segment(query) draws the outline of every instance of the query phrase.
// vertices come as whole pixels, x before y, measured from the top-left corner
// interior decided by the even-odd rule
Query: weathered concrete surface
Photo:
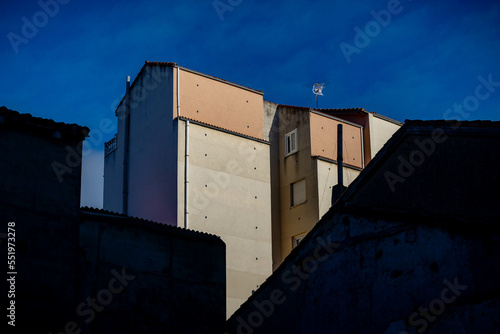
[[[269,148],[270,160],[271,199],[271,214],[272,236],[272,251],[273,271],[277,268],[282,261],[281,228],[280,178],[280,163],[279,140],[280,133],[279,128],[278,105],[264,100],[264,139],[272,143]]]
[[[89,129],[73,125],[68,125],[19,113],[0,107],[0,223],[2,227],[0,245],[3,254],[7,254],[7,222],[15,222],[15,272],[15,302],[16,307],[15,330],[28,333],[35,329],[41,333],[150,333],[155,332],[200,333],[221,332],[226,318],[225,307],[225,245],[218,237],[92,209],[80,209],[80,193],[81,161],[78,154],[78,148]],[[8,284],[3,283],[0,291],[6,308]]]
[[[500,278],[500,269],[495,265],[500,249],[499,236],[488,231],[448,230],[441,228],[372,220],[350,215],[336,215],[327,221],[308,240],[307,245],[291,255],[292,259],[278,269],[269,284],[265,284],[256,297],[247,302],[228,322],[228,333],[397,333],[405,330],[410,333],[427,328],[430,333],[456,333],[451,328],[463,328],[465,333],[494,333],[499,323],[498,310],[500,306],[498,282]],[[438,311],[429,315],[435,321],[428,321],[419,311],[420,307]],[[446,281],[458,286],[457,292],[442,292],[449,286]],[[273,294],[280,295],[276,302],[271,302]],[[483,327],[483,331],[476,331],[477,324]],[[453,300],[451,303],[442,303],[438,300]]]
[[[94,318],[86,312],[90,307],[83,308],[83,312],[77,312],[75,316],[87,322],[89,333],[133,332],[138,333],[170,332],[175,333],[201,333],[216,332],[222,329],[226,318],[225,310],[226,292],[225,245],[218,237],[137,219],[113,215],[102,211],[83,209],[80,227],[80,243],[85,255],[88,275],[86,283],[86,295],[97,296],[98,303],[101,289],[108,289],[109,282],[116,277],[116,272],[126,274],[126,286],[119,281],[114,282],[120,291],[112,292],[112,297],[109,303],[103,293],[103,310],[96,313]]]
[[[219,235],[226,245],[227,251],[226,265],[227,269],[227,315],[232,314],[272,272],[271,219],[271,206],[269,144],[250,140],[190,122],[190,137],[189,218],[189,229]],[[179,129],[184,129],[184,121],[180,121]],[[180,170],[184,171],[184,165]]]
[[[73,304],[80,292],[77,284],[79,275],[78,238],[78,222],[80,194],[81,161],[78,154],[78,144],[89,130],[85,128],[36,118],[0,107],[0,218],[1,234],[8,234],[8,222],[15,222],[15,228],[14,243],[15,255],[15,268],[8,271],[18,272],[15,276],[15,298],[16,312],[16,329],[25,329],[34,323],[41,332],[48,332],[53,322],[65,323],[71,311],[60,306]],[[4,278],[1,287],[2,299],[7,302],[7,285],[5,279],[7,268],[7,239],[2,238],[0,247],[4,262]],[[58,169],[60,180],[53,168],[54,163],[65,168]],[[8,322],[4,312],[3,321]]]
[[[265,283],[227,322],[226,333],[389,333],[393,334],[418,333],[497,333],[500,323],[500,269],[496,263],[500,252],[500,234],[494,229],[498,218],[498,206],[493,199],[499,199],[489,189],[498,188],[500,156],[500,122],[462,122],[459,128],[453,128],[444,121],[436,122],[409,122],[395,135],[369,165],[349,187],[340,199]],[[422,150],[421,142],[426,142],[424,161],[414,167],[392,191],[385,177],[386,171],[397,170],[402,159],[418,162],[415,151]],[[434,137],[437,129],[448,137]]]

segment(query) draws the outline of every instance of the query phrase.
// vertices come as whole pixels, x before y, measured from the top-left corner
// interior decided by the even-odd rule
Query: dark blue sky
[[[0,104],[23,113],[87,126],[94,131],[105,118],[114,119],[114,107],[123,95],[126,74],[134,78],[146,60],[176,62],[180,65],[263,91],[266,100],[278,103],[313,107],[315,103],[309,82],[327,81],[319,107],[330,108],[360,107],[403,121],[407,119],[440,119],[444,118],[500,120],[500,2],[491,0],[430,2],[418,0],[386,1],[252,1],[248,0],[158,1],[111,1],[51,0],[31,1],[21,0],[4,4],[1,13],[0,72],[2,76],[0,91]],[[86,153],[83,204],[99,206],[102,199],[102,143]],[[104,134],[102,141],[110,139],[115,132]]]

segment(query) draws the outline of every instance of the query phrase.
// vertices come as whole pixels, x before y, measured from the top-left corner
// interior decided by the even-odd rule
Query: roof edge
[[[310,112],[317,115],[325,117],[331,119],[341,122],[345,124],[350,124],[348,125],[354,126],[363,130],[364,126],[336,117],[332,115],[327,114],[313,109],[311,109]]]
[[[227,84],[246,90],[260,95],[264,95],[263,91],[258,90],[245,86],[239,84],[223,79],[207,74],[194,70],[190,69],[180,66],[175,66],[177,67],[188,72],[202,76],[207,78]]]
[[[177,68],[199,75],[224,83],[243,89],[249,91],[253,92],[260,95],[264,95],[264,92],[232,82],[210,75],[190,69],[181,66],[176,63],[172,62],[158,62],[150,61],[146,60],[143,66],[139,72],[130,86],[130,90],[134,87],[138,79],[141,75],[143,71],[146,66],[153,66],[168,67]],[[124,101],[126,95],[125,93],[115,110],[115,116],[117,116],[117,112],[120,107]]]
[[[12,110],[4,106],[0,106],[0,126],[7,123],[12,123],[16,125],[20,125],[22,124],[26,126],[38,129],[44,132],[50,132],[51,136],[58,138],[58,135],[54,132],[59,132],[77,140],[83,140],[89,136],[90,129],[88,127],[79,125],[74,123],[71,124],[62,122],[57,122],[51,119],[35,117],[28,113],[19,113],[18,111]]]
[[[181,116],[174,118],[176,119],[184,121],[189,121],[193,123],[194,124],[206,127],[226,133],[241,137],[255,141],[265,144],[269,145],[270,143],[269,141],[241,133],[237,132],[214,125],[183,116]]]
[[[398,121],[383,115],[373,112],[368,112],[373,115],[373,116],[386,121],[393,123],[397,125],[402,126],[404,123]]]
[[[319,155],[313,155],[312,157],[320,160],[338,165],[338,161],[332,159]],[[348,164],[344,162],[343,161],[343,166],[347,168],[350,168],[360,172],[364,169],[362,168]]]
[[[94,208],[85,206],[80,208],[80,214],[84,216],[93,217],[101,217],[104,219],[116,222],[119,220],[121,224],[128,224],[137,227],[145,228],[149,229],[188,236],[192,236],[205,239],[210,239],[222,241],[220,236],[199,231],[186,229],[181,227],[160,223],[153,221],[136,217],[128,216],[128,215],[101,209]]]

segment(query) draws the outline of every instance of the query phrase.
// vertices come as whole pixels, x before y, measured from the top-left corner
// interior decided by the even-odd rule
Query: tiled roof
[[[320,112],[327,113],[331,112],[342,113],[351,113],[355,112],[360,113],[362,112],[367,113],[371,113],[362,108],[315,108],[299,106],[288,105],[282,104],[278,104],[278,107],[283,107],[295,109],[310,110],[314,110]]]
[[[193,237],[199,237],[216,240],[221,240],[219,236],[199,231],[191,230],[175,226],[160,223],[149,220],[129,216],[125,214],[122,214],[106,210],[89,207],[81,207],[81,214],[88,217],[98,217],[103,220],[109,220],[134,227],[140,228],[144,228],[171,233],[179,234]]]
[[[297,109],[306,110],[310,110],[313,108],[306,107],[296,106],[290,105],[278,104],[278,107],[282,107],[286,108]]]
[[[481,120],[469,121],[445,120],[409,120],[407,119],[401,128],[396,131],[377,153],[360,175],[348,186],[348,188],[341,198],[346,198],[359,189],[364,184],[369,181],[373,171],[383,165],[382,161],[389,157],[391,153],[403,139],[406,135],[413,133],[412,129],[416,129],[425,133],[432,133],[432,130],[436,128],[443,128],[454,127],[450,132],[454,131],[458,131],[458,129],[465,128],[477,134],[487,134],[489,129],[498,134],[500,127],[500,121]]]
[[[189,121],[199,125],[206,126],[229,133],[236,135],[241,136],[265,143],[269,143],[270,142],[263,139],[248,135],[238,132],[231,130],[215,125],[204,122],[190,118],[182,116],[178,119],[185,120],[189,120]]]
[[[317,109],[315,110],[329,114],[351,114],[355,113],[358,114],[362,113],[371,114],[375,115],[375,116],[397,124],[402,125],[402,123],[398,121],[388,117],[375,112],[368,111],[363,108],[340,108],[338,109]]]
[[[305,107],[294,106],[290,105],[285,105],[281,104],[277,106],[280,107],[299,110],[306,111],[325,117],[331,118],[343,123],[352,125],[358,127],[362,128],[362,125],[349,121],[339,117],[333,113],[327,112],[325,111],[338,110],[346,110],[344,109],[316,109]]]
[[[0,109],[0,126],[7,124],[24,128],[31,128],[50,136],[54,136],[54,132],[59,132],[63,135],[73,137],[82,141],[86,136],[87,138],[90,131],[89,127],[85,127],[75,124],[69,124],[61,122],[55,122],[54,120],[36,117],[34,117],[30,114],[22,114],[16,111],[8,109],[3,105]]]
[[[173,67],[177,66],[177,64],[172,62],[157,62],[145,61],[145,65],[154,66],[162,66]]]
[[[317,109],[313,109],[315,110],[326,113],[330,112],[341,113],[371,113],[363,108],[321,108]]]
[[[476,128],[500,128],[500,121],[480,120],[468,121],[446,120],[410,120],[406,119],[404,123],[405,127],[414,126],[424,126],[441,127],[454,126]]]

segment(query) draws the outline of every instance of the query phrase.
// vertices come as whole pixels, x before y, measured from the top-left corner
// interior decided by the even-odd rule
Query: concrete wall
[[[277,268],[282,261],[281,238],[281,219],[280,196],[280,166],[279,143],[279,120],[278,105],[272,102],[264,101],[264,139],[270,141],[270,161],[271,183],[271,199],[272,221],[272,238],[273,260],[273,270]]]
[[[370,146],[371,158],[373,158],[376,154],[392,136],[401,126],[385,119],[375,114],[369,114],[370,141]]]
[[[14,222],[13,233],[8,237],[15,237],[15,269],[17,273],[15,281],[16,329],[29,332],[30,325],[36,324],[37,331],[46,332],[52,330],[51,325],[55,323],[64,324],[70,318],[72,310],[66,309],[61,305],[73,305],[80,293],[80,287],[76,283],[80,275],[78,245],[78,218],[80,198],[81,158],[78,154],[78,143],[76,139],[68,139],[63,132],[61,139],[47,126],[42,130],[14,122],[0,114],[0,203],[0,221],[2,228],[1,250],[4,255],[4,281],[1,287],[2,299],[7,302],[7,245],[8,222]],[[65,171],[59,180],[53,168],[54,164],[65,167]],[[5,315],[7,307],[5,303],[3,322],[8,320]]]
[[[104,333],[123,332],[146,333],[156,332],[201,333],[221,332],[226,318],[225,307],[226,298],[225,279],[225,245],[218,237],[110,213],[106,211],[85,208],[83,215],[80,208],[81,142],[89,129],[73,125],[67,125],[16,113],[0,107],[0,152],[4,158],[0,160],[0,215],[3,231],[0,243],[3,253],[7,254],[7,232],[14,234],[15,241],[9,240],[15,250],[15,267],[9,270],[15,271],[15,297],[8,297],[15,301],[15,329],[21,332],[32,332],[33,328],[46,333]],[[8,289],[11,285],[1,284],[1,292],[7,302]]]
[[[340,111],[338,112],[331,112],[334,116],[359,125],[362,126],[363,136],[364,159],[365,167],[388,140],[402,125],[397,122],[376,114],[364,111],[355,112],[357,111],[350,112]]]
[[[177,130],[177,123],[170,117],[173,104],[173,68],[168,66],[157,66],[145,65],[132,85],[130,92],[130,115],[128,205],[128,214],[134,216],[173,225],[177,224],[177,168],[176,164],[178,135]],[[126,96],[117,110],[117,149],[105,157],[104,178],[104,193],[103,206],[106,210],[123,213],[123,182],[125,141],[127,101]]]
[[[190,122],[189,220],[189,228],[219,235],[227,245],[227,314],[231,315],[272,272],[271,219],[271,202],[269,144],[253,140],[211,128],[194,122]],[[184,155],[178,155],[180,176],[184,174]],[[180,121],[179,129],[185,130],[185,121]]]
[[[173,225],[177,224],[177,165],[176,161],[178,140],[177,129],[177,122],[171,119],[171,107],[173,103],[173,68],[162,66],[146,66],[131,89],[130,136],[129,185],[129,215]]]
[[[146,65],[136,79],[131,89],[129,198],[129,215],[135,216],[169,224],[185,227],[185,121],[183,117],[192,119],[190,127],[189,200],[189,228],[214,233],[223,237],[228,246],[228,314],[233,312],[272,271],[271,242],[271,215],[270,160],[269,144],[263,141],[264,135],[263,105],[262,94],[185,69],[180,68],[180,112],[181,118],[177,118],[177,68],[169,66]],[[261,141],[228,133],[224,129],[263,139]],[[224,128],[219,131],[206,126],[201,122]],[[123,136],[122,132],[124,127],[119,125],[119,138]],[[114,164],[113,168],[123,168]],[[119,119],[122,112],[122,107],[119,111]]]
[[[320,156],[337,161],[337,124],[343,124],[343,163],[354,166],[359,168],[363,168],[362,130],[361,126],[357,126],[345,123],[322,114],[310,113],[311,141],[311,152],[312,156]]]
[[[387,334],[446,333],[497,333],[498,329],[500,304],[498,282],[500,274],[496,261],[500,248],[497,226],[499,207],[492,196],[499,179],[498,165],[499,155],[491,147],[497,147],[500,140],[500,122],[409,121],[395,135],[323,218],[265,283],[228,321],[228,333],[326,333],[383,333]],[[399,182],[392,189],[388,172]]]
[[[331,113],[336,117],[340,118],[349,122],[357,124],[362,126],[363,136],[363,146],[364,160],[365,166],[370,162],[372,155],[371,153],[369,119],[369,114],[364,112],[355,112],[349,113],[343,112]]]
[[[289,254],[293,247],[292,242],[293,238],[310,231],[318,220],[331,207],[331,187],[337,184],[337,166],[332,160],[337,160],[337,125],[341,121],[319,114],[310,112],[306,109],[291,108],[282,106],[279,113],[280,176],[281,220],[281,250],[283,259]],[[362,167],[362,152],[361,127],[343,123],[343,148],[344,162],[349,163],[354,166]],[[306,179],[306,203],[290,207],[290,185],[302,179]],[[285,157],[285,148],[284,140],[285,134],[295,129],[298,128],[298,152]],[[344,171],[344,184],[348,185],[359,174],[359,170],[345,166]],[[328,159],[312,158],[314,156],[321,156]]]
[[[338,184],[338,165],[332,161],[318,159],[317,164],[318,186],[318,205],[319,217],[322,217],[329,210],[332,205],[331,201],[332,193],[332,187]],[[343,184],[347,186],[359,175],[360,171],[353,168],[344,166],[343,169],[343,177],[344,179]]]
[[[318,188],[316,159],[312,159],[311,154],[311,140],[309,110],[305,109],[293,109],[286,107],[279,107],[279,114],[280,127],[279,138],[280,164],[281,237],[281,247],[283,260],[289,254],[292,248],[292,238],[297,235],[302,234],[309,231],[319,219],[318,206]],[[301,180],[305,178],[306,186],[306,202],[297,206],[291,207],[290,189],[291,184]],[[285,134],[295,129],[297,127],[298,152],[285,157]]]
[[[104,157],[104,172],[103,207],[107,210],[114,212],[123,213],[123,182],[125,137],[124,135],[126,104],[124,102],[117,110],[117,123],[116,150]]]
[[[89,311],[92,307],[84,307],[75,316],[83,321],[86,330],[90,333],[130,332],[139,333],[163,332],[190,333],[204,333],[220,331],[225,321],[225,245],[218,237],[183,230],[150,222],[141,221],[105,214],[84,211],[80,228],[80,243],[85,255],[87,269],[86,288],[85,295],[104,299],[101,311],[92,316]],[[109,302],[102,289],[112,290],[110,286],[114,287],[115,291],[111,291]],[[116,280],[118,272],[124,280]]]
[[[179,77],[180,81],[180,94],[181,116],[189,118],[227,129],[264,140],[263,119],[263,97],[261,93],[225,82],[196,72],[181,68]],[[173,118],[177,117],[177,111],[174,110]],[[176,103],[177,96],[175,94],[174,103]]]
[[[340,214],[321,222],[322,226],[293,254],[293,258],[275,272],[270,282],[266,285],[228,321],[228,333],[268,333],[383,333],[392,334],[425,332],[432,333],[496,333],[498,324],[498,309],[500,305],[497,282],[500,277],[500,270],[495,264],[495,256],[500,250],[496,233],[492,236],[491,231],[422,225],[418,225],[363,218],[358,216]]]

